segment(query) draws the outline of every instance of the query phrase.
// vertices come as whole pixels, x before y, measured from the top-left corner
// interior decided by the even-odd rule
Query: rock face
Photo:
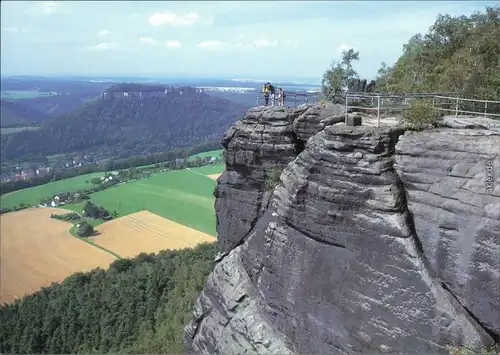
[[[397,145],[396,163],[395,167],[399,174],[406,190],[409,210],[412,214],[416,232],[421,242],[425,256],[445,288],[449,289],[461,304],[488,328],[500,335],[500,187],[498,178],[500,170],[499,158],[500,144],[500,134],[485,130],[455,129],[409,134],[403,137]],[[488,175],[496,173],[495,184],[487,185]]]
[[[316,106],[301,106],[292,110],[278,107],[265,109],[259,108],[251,109],[243,119],[237,122],[225,135],[222,140],[222,144],[225,149],[226,170],[218,180],[218,184],[215,191],[216,202],[218,240],[221,253],[226,253],[238,246],[252,228],[256,220],[267,208],[269,200],[269,192],[264,187],[267,176],[275,169],[280,171],[298,155],[304,148],[305,141],[311,136],[317,133],[324,125],[343,121],[342,106],[324,104]]]
[[[345,127],[342,107],[329,105],[304,106],[294,110],[278,108],[254,108],[229,131],[223,140],[227,170],[219,180],[215,193],[220,250],[226,256],[217,264],[196,304],[193,319],[186,328],[185,339],[187,353],[233,354],[238,353],[295,353],[334,354],[377,353],[447,353],[447,346],[479,346],[496,342],[500,333],[499,255],[500,251],[500,191],[498,185],[500,134],[483,126],[466,129],[464,125],[415,133],[405,133],[401,127]],[[283,169],[278,186],[270,186],[267,175],[270,169]],[[490,191],[485,181],[492,170],[495,180]],[[492,127],[500,127],[496,122],[487,122]]]

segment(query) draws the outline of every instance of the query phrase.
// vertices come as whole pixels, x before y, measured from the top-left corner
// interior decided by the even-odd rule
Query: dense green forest
[[[33,125],[39,124],[48,119],[50,116],[28,106],[14,100],[5,100],[0,100],[1,116],[1,127],[17,127]]]
[[[42,113],[51,117],[56,117],[62,115],[67,114],[76,109],[85,103],[97,98],[100,93],[90,92],[89,93],[67,94],[47,96],[16,100],[16,103],[23,105],[23,106]]]
[[[54,118],[44,123],[39,130],[14,133],[1,137],[1,158],[5,161],[39,155],[50,155],[71,152],[83,152],[102,153],[112,157],[144,155],[176,148],[184,148],[210,140],[219,139],[235,120],[242,116],[246,111],[243,106],[229,101],[212,97],[206,94],[194,91],[182,91],[176,89],[160,97],[100,99],[88,103],[66,115]]]
[[[440,15],[426,35],[417,34],[410,39],[403,49],[403,54],[391,68],[383,63],[379,71],[378,84],[378,90],[389,92],[456,92],[468,97],[496,100],[500,99],[500,6],[486,8],[484,12],[460,16]]]
[[[193,305],[204,285],[206,278],[213,268],[216,249],[215,244],[205,244],[193,249],[178,251],[163,251],[157,254],[142,254],[133,259],[121,259],[114,262],[108,270],[97,269],[87,273],[74,274],[60,284],[55,284],[31,295],[0,308],[0,353],[125,353],[162,353],[179,354],[183,352],[183,327],[190,320]]]

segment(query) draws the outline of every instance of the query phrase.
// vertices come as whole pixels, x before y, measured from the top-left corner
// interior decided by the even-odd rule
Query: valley
[[[167,249],[171,250],[194,247],[201,243],[212,243],[216,241],[214,200],[213,193],[215,182],[210,176],[222,172],[225,166],[215,165],[197,168],[159,173],[150,177],[118,185],[89,195],[90,201],[109,210],[117,213],[115,218],[109,221],[85,219],[95,227],[96,235],[86,238],[77,238],[69,232],[74,224],[49,218],[51,214],[66,214],[72,211],[81,214],[85,203],[60,205],[59,208],[47,207],[29,208],[0,215],[0,223],[2,227],[1,258],[3,285],[0,303],[8,302],[48,286],[53,282],[59,282],[75,272],[84,272],[99,267],[105,268],[118,257],[131,258],[141,253],[155,253]],[[100,178],[103,174],[95,173],[55,182],[2,195],[2,207],[20,204],[37,205],[40,200],[64,192],[76,191],[91,184],[89,180]],[[190,158],[217,156],[221,151],[201,153]],[[64,267],[50,262],[51,258],[60,261]],[[24,271],[12,278],[15,269]],[[73,253],[86,262],[74,259]]]
[[[385,354],[500,355],[500,155],[500,6],[469,1],[440,4],[365,2],[256,2],[247,4],[186,2],[2,2],[2,52],[0,148],[0,354]]]

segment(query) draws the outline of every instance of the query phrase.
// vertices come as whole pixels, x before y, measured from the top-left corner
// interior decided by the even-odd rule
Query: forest
[[[388,66],[384,63],[379,71],[378,82],[379,90],[387,92],[455,92],[466,97],[473,97],[488,100],[500,100],[500,6],[486,7],[484,12],[461,16],[439,15],[434,24],[426,34],[415,34],[404,47],[402,55],[393,66]]]
[[[67,353],[160,353],[179,354],[183,352],[183,327],[189,321],[194,302],[203,288],[206,278],[213,268],[216,249],[215,244],[204,244],[196,248],[179,251],[163,251],[157,254],[141,254],[133,259],[120,259],[115,261],[108,270],[96,269],[90,272],[74,274],[60,284],[54,284],[38,292],[0,308],[0,353]]]
[[[140,99],[129,99],[123,98],[108,100],[97,100],[87,103],[68,114],[57,117],[45,122],[38,130],[10,134],[1,137],[1,156],[3,162],[39,156],[75,152],[105,153],[111,157],[128,157],[134,155],[145,155],[177,148],[186,148],[210,140],[219,139],[235,120],[242,116],[246,111],[243,106],[230,101],[216,98],[203,93],[195,92],[181,94],[177,89],[161,97],[151,97]]]
[[[37,125],[50,118],[50,116],[28,106],[13,100],[8,100],[0,99],[1,115],[1,127],[23,127],[33,125]]]
[[[438,15],[437,19],[426,34],[414,34],[403,47],[403,52],[399,59],[392,66],[382,63],[375,82],[377,92],[394,94],[409,93],[441,92],[452,93],[454,97],[475,98],[485,100],[500,100],[500,48],[499,44],[500,32],[500,6],[486,7],[484,11],[462,16]],[[333,62],[330,68],[325,71],[322,82],[323,92],[327,97],[335,99],[344,87],[351,87],[359,77],[354,68],[362,53],[351,49],[344,52],[340,61]],[[500,113],[500,105],[489,109]]]

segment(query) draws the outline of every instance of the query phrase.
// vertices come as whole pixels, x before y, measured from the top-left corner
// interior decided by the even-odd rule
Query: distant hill
[[[219,139],[235,120],[242,116],[246,109],[242,105],[208,95],[191,88],[178,88],[155,96],[146,96],[141,99],[134,97],[125,97],[96,100],[86,104],[68,114],[48,120],[36,131],[28,131],[11,134],[1,138],[1,157],[5,161],[37,155],[48,155],[72,152],[83,152],[104,153],[110,157],[125,157],[133,155],[140,155],[172,149],[192,146],[208,140]],[[115,91],[114,95],[121,95]]]
[[[25,100],[5,100],[0,100],[1,116],[1,127],[17,127],[35,125],[40,124],[50,118],[48,115],[27,105],[21,102]]]
[[[54,117],[66,114],[71,112],[90,100],[95,99],[99,95],[96,93],[89,93],[85,94],[72,94],[48,96],[39,97],[28,99],[17,100],[24,106],[43,113],[48,116]]]

